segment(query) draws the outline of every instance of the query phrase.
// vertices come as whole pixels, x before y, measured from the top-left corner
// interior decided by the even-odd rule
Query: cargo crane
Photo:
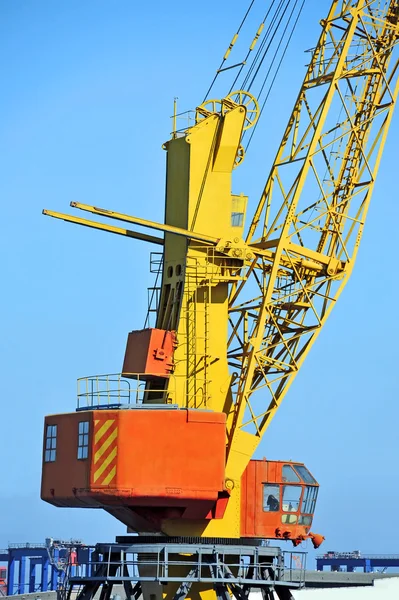
[[[159,245],[158,275],[162,283],[152,294],[158,301],[149,308],[145,328],[129,332],[122,374],[79,379],[77,412],[45,417],[41,498],[59,507],[102,507],[133,531],[162,534],[176,539],[241,540],[246,538],[291,540],[296,545],[309,537],[317,548],[323,537],[310,532],[319,485],[304,464],[296,462],[251,459],[352,272],[398,91],[399,0],[334,0],[322,24],[320,35],[260,199],[245,234],[247,196],[232,192],[232,174],[245,158],[244,139],[249,129],[256,127],[262,109],[255,94],[237,83],[257,42],[266,34],[261,24],[244,61],[230,67],[225,64],[236,41],[235,35],[217,73],[217,78],[228,69],[239,71],[228,94],[217,100],[208,95],[195,111],[195,122],[179,132],[175,126],[170,140],[163,145],[167,153],[165,219],[164,224],[76,202],[70,206],[95,215],[163,233],[156,235],[46,210],[48,216]],[[156,315],[154,327],[149,327],[150,312]],[[252,64],[262,58],[258,51]]]

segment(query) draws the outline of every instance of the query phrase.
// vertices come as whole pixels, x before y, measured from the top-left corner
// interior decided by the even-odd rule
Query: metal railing
[[[265,585],[272,586],[278,582],[286,582],[294,570],[304,575],[305,559],[304,553],[294,553],[301,554],[301,568],[295,567],[295,561],[289,552],[282,552],[279,548],[211,545],[207,547],[202,545],[195,546],[190,544],[157,544],[154,539],[154,544],[140,544],[136,546],[122,548],[117,545],[97,545],[97,557],[90,562],[91,576],[87,578],[88,565],[81,563],[76,567],[75,574],[69,581],[73,585],[86,584],[88,580],[102,582],[122,582],[128,580],[165,583],[170,582],[195,582],[249,585],[256,587]],[[300,574],[296,579],[296,584],[299,588],[303,578]]]
[[[87,408],[102,407],[100,408],[127,406],[133,407],[142,405],[144,400],[148,401],[150,408],[152,404],[160,404],[171,405],[171,398],[175,396],[173,392],[175,388],[175,384],[173,376],[169,376],[168,390],[148,389],[146,378],[149,374],[137,373],[126,374],[108,374],[85,377],[77,379],[77,408],[82,410]]]
[[[306,569],[306,565],[307,553],[300,551],[301,552],[293,551],[283,551],[284,571],[284,577],[289,580],[293,580],[293,573],[299,573],[299,581],[304,582],[305,573]]]
[[[158,312],[161,290],[161,283],[163,264],[163,253],[155,252],[150,252],[150,273],[155,274],[155,281],[153,286],[147,288],[147,311],[144,328],[151,326],[152,316],[155,320]]]
[[[9,549],[34,549],[38,548],[43,549],[47,547],[46,544],[42,543],[9,543],[8,548]],[[7,550],[3,551],[7,553]]]

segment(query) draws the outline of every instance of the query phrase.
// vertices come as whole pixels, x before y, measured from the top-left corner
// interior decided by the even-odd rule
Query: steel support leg
[[[194,579],[198,577],[198,569],[196,568],[192,568],[187,577],[190,581],[183,581],[180,585],[176,592],[174,597],[173,600],[184,600],[186,597],[192,585]]]
[[[275,591],[279,599],[280,600],[294,600],[294,596],[292,594],[290,589],[286,586],[282,586],[276,585],[275,587]]]
[[[19,562],[19,566],[18,587],[18,593],[20,594],[24,594],[25,590],[26,568],[26,558],[25,556],[21,556]]]
[[[139,600],[139,599],[142,595],[142,588],[140,580],[136,583],[134,587],[132,586],[130,581],[128,582],[124,582],[124,587],[127,599],[128,600]],[[129,594],[128,593],[126,589],[126,584],[130,584],[130,586],[131,590]]]
[[[49,573],[49,569],[50,563],[48,558],[43,558],[42,566],[41,587],[41,591],[43,592],[47,592],[48,590]]]
[[[58,570],[55,565],[52,565],[51,572],[51,590],[57,590],[58,584]]]
[[[262,588],[262,596],[263,600],[275,600],[274,592],[272,589],[268,588]]]
[[[135,591],[137,587],[138,585],[140,589],[138,596],[137,595],[137,600],[141,594],[141,586],[140,582],[137,582],[134,589],[130,580],[125,580],[123,583],[125,593],[126,597],[127,600],[136,600],[136,592]],[[123,576],[125,577],[129,577],[129,573],[127,565],[123,565]]]
[[[36,565],[35,560],[36,559],[32,558],[29,561],[29,593],[34,593],[35,591],[35,577]]]

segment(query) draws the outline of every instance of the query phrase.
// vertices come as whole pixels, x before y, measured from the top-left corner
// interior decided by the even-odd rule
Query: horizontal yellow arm
[[[218,243],[218,238],[198,233],[181,228],[155,222],[105,209],[76,202],[71,202],[69,206],[82,210],[110,218],[139,225],[145,227],[155,229],[174,234],[179,235],[195,240],[214,245]]]
[[[126,229],[113,226],[92,221],[57,212],[44,209],[42,214],[69,222],[116,234],[141,240],[160,245],[164,245],[164,240],[161,238]]]

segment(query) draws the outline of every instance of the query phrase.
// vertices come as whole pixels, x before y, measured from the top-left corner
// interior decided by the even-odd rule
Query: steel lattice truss
[[[398,91],[398,35],[399,1],[352,1],[333,3],[317,46],[312,52],[305,78],[250,228],[246,242],[258,251],[242,282],[234,284],[230,297],[229,365],[238,372],[233,386],[234,405],[230,428],[230,444],[238,427],[260,437],[264,432],[348,279],[356,256],[372,191]]]

